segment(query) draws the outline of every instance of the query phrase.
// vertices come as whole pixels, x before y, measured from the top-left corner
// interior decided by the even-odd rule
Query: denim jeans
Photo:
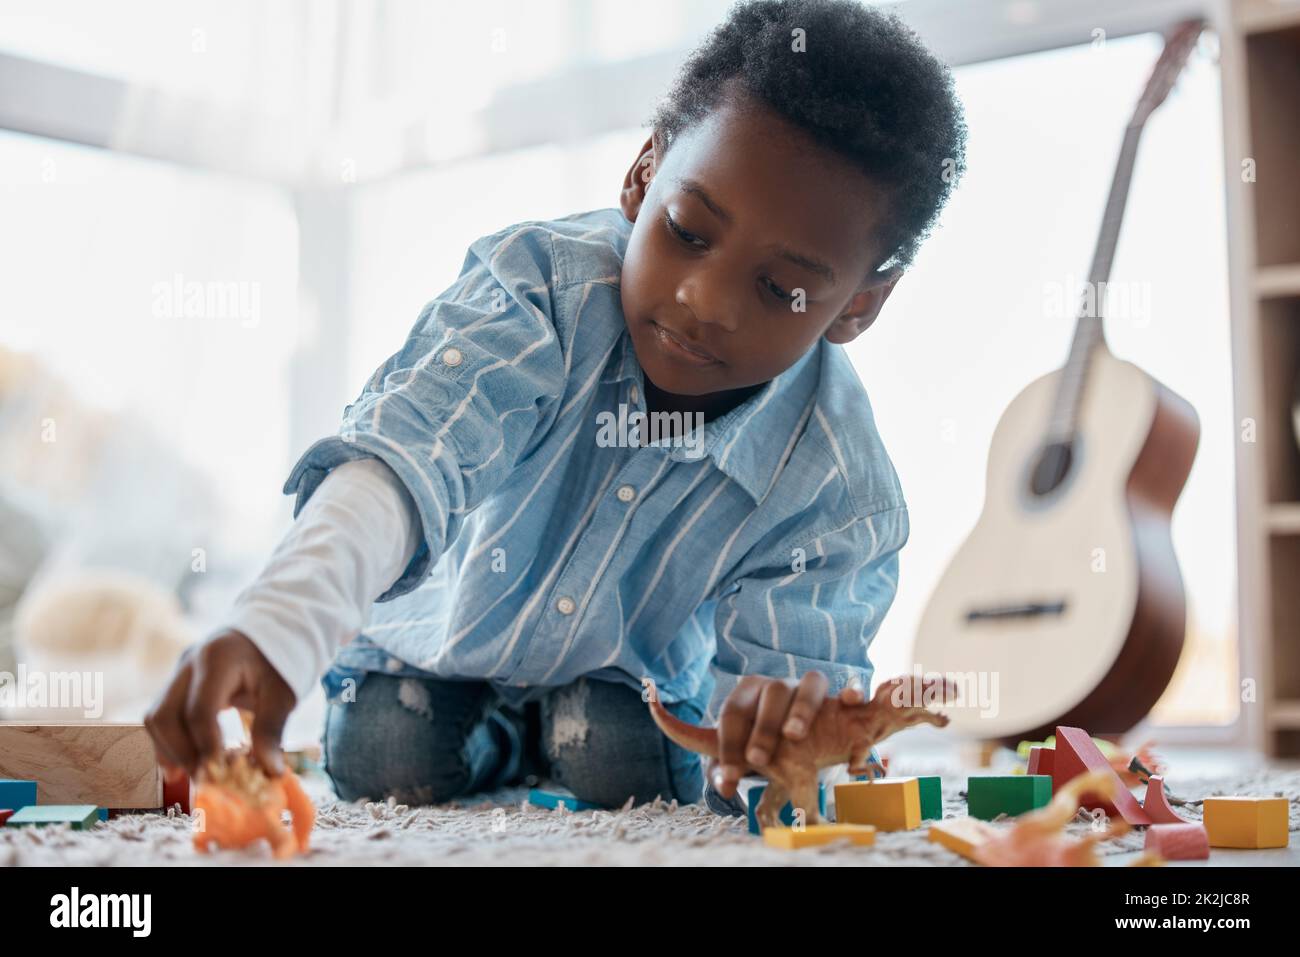
[[[567,787],[579,799],[607,807],[621,807],[630,796],[637,805],[661,796],[683,804],[700,802],[705,786],[702,757],[670,742],[655,725],[638,687],[585,678],[552,691],[519,711],[505,705],[488,682],[407,677],[369,671],[355,687],[355,700],[329,699],[323,738],[323,764],[340,798],[346,800],[395,798],[406,804],[433,804],[523,781],[529,772]],[[686,721],[701,722],[704,702],[688,701],[665,705],[670,712]]]

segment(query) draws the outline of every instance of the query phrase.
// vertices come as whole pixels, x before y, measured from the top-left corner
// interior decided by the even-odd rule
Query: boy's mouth
[[[690,345],[680,336],[674,333],[652,320],[651,325],[656,338],[665,354],[681,361],[700,366],[719,364],[720,360],[711,354],[696,347]]]

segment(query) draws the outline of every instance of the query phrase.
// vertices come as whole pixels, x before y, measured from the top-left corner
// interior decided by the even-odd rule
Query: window
[[[1033,379],[1065,363],[1082,281],[1086,277],[1123,131],[1161,46],[1158,36],[1146,35],[957,68],[955,74],[970,128],[967,175],[913,269],[898,285],[875,327],[848,348],[864,381],[912,511],[912,537],[903,554],[898,598],[872,648],[878,675],[910,672],[912,636],[934,583],[979,516],[984,496],[985,467],[994,428],[1010,401]],[[1204,55],[1197,56],[1144,132],[1112,276],[1113,284],[1136,291],[1129,314],[1106,319],[1109,347],[1190,401],[1201,417],[1201,440],[1193,470],[1174,514],[1173,536],[1188,601],[1188,637],[1179,673],[1152,715],[1157,723],[1217,724],[1234,721],[1238,710],[1233,428],[1218,71]]]

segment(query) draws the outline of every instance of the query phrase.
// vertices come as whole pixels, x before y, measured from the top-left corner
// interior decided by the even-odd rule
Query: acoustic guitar
[[[1180,656],[1185,632],[1185,595],[1171,540],[1171,514],[1191,469],[1199,439],[1199,418],[1189,403],[1136,366],[1113,355],[1104,343],[1102,305],[1143,125],[1171,90],[1203,26],[1191,21],[1172,30],[1125,133],[1066,366],[1032,382],[1012,401],[996,427],[987,467],[986,499],[978,522],[943,574],[923,613],[915,645],[916,669],[956,674],[963,689],[957,707],[948,710],[952,728],[966,735],[1009,743],[1051,735],[1056,725],[1078,726],[1097,734],[1119,735],[1143,719],[1167,686]]]

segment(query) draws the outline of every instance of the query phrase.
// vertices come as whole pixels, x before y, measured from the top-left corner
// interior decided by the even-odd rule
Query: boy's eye
[[[766,287],[775,297],[784,301],[792,301],[794,297],[793,293],[788,293],[770,279],[764,279],[763,282]]]
[[[705,245],[703,240],[694,234],[680,227],[673,219],[670,213],[665,208],[664,215],[665,222],[672,233],[681,241],[690,246],[697,248],[701,248]]]

